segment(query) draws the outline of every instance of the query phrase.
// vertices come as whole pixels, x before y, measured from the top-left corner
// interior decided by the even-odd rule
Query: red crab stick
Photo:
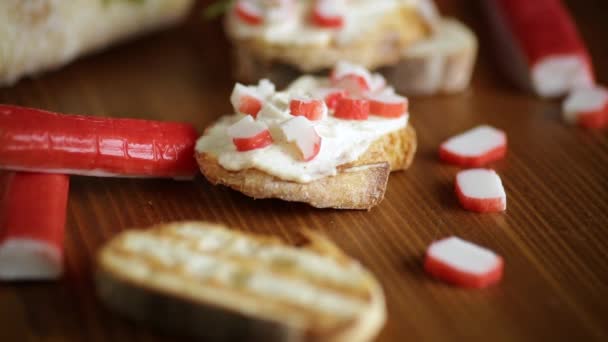
[[[46,172],[98,176],[155,177],[190,178],[194,176],[197,169],[193,155],[197,134],[193,127],[188,124],[130,119],[108,118],[73,115],[64,115],[41,110],[4,105],[0,105],[0,168],[22,171]]]
[[[575,26],[574,22],[560,0],[490,0],[484,1],[488,10],[490,22],[494,25],[498,40],[501,45],[511,47],[500,58],[513,67],[522,56],[526,59],[522,62],[527,66],[527,73],[520,70],[509,70],[509,75],[520,75],[526,77],[518,77],[518,81],[523,84],[530,84],[535,92],[542,97],[551,97],[565,95],[569,90],[579,87],[592,85],[594,80],[590,57]]]
[[[503,259],[492,251],[456,237],[449,237],[432,243],[427,250],[425,260],[424,267],[427,272],[434,277],[455,285],[468,288],[482,288],[496,283],[501,280],[503,272]]]
[[[0,280],[23,280],[50,279],[58,277],[62,271],[63,240],[69,182],[69,177],[65,175],[0,171]]]

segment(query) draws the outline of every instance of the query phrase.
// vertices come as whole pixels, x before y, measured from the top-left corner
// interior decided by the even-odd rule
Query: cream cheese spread
[[[238,152],[226,129],[244,117],[243,113],[223,116],[212,126],[208,128],[203,136],[197,141],[196,150],[200,153],[206,153],[216,157],[220,165],[227,170],[236,171],[253,168],[284,180],[305,183],[337,174],[339,165],[355,161],[363,154],[375,140],[387,134],[405,127],[408,122],[409,115],[403,115],[397,118],[387,118],[371,115],[364,121],[339,119],[330,114],[325,119],[311,122],[322,141],[318,155],[310,161],[301,161],[292,145],[283,139],[278,125],[294,117],[289,112],[289,101],[292,97],[310,93],[319,88],[328,87],[329,79],[318,77],[302,76],[284,91],[274,93],[268,97],[257,116],[256,121],[262,122],[268,126],[274,142],[266,147],[243,152]]]
[[[229,15],[231,33],[237,38],[258,38],[270,43],[280,44],[325,46],[331,43],[344,44],[354,41],[379,24],[387,14],[405,7],[418,7],[419,0],[349,0],[344,13],[344,25],[339,29],[314,26],[310,21],[310,15],[314,1],[302,1],[294,1],[293,11],[287,19],[281,20],[266,21],[259,25],[251,25],[239,19],[232,10]]]

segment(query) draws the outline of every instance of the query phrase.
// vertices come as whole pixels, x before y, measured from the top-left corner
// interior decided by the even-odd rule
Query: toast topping
[[[356,160],[367,151],[372,142],[385,135],[403,128],[408,122],[407,99],[396,94],[379,74],[373,74],[359,66],[348,63],[339,63],[330,78],[303,76],[290,85],[285,91],[276,92],[269,81],[263,80],[256,86],[235,85],[232,100],[237,114],[222,117],[197,141],[197,152],[213,155],[223,168],[232,171],[254,168],[284,180],[305,183],[337,174],[339,166]],[[243,109],[241,98],[246,96],[255,97],[258,107],[253,111]],[[358,80],[366,86],[352,89],[353,82],[338,82],[345,79]]]
[[[238,311],[256,310],[255,314],[276,318],[280,314],[299,318],[311,324],[326,327],[354,318],[362,311],[368,309],[380,289],[373,277],[356,262],[341,254],[336,255],[327,249],[322,253],[310,248],[297,248],[286,245],[278,239],[259,237],[207,224],[191,222],[168,225],[162,228],[143,231],[129,231],[122,234],[105,246],[100,255],[101,269],[134,284],[143,284],[152,289],[175,294]],[[249,308],[245,303],[259,303]],[[241,302],[230,299],[241,298]],[[212,296],[220,293],[224,296]]]
[[[230,28],[234,35],[240,38],[257,38],[276,43],[324,46],[333,43],[348,43],[361,37],[364,33],[372,30],[379,25],[387,14],[404,9],[419,10],[421,0],[377,0],[373,1],[365,0],[279,0],[272,1],[264,0],[238,0],[229,14]]]

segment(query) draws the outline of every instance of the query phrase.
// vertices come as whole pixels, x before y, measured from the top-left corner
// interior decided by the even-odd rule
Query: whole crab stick
[[[42,110],[5,105],[0,105],[0,168],[12,170],[98,176],[153,177],[192,178],[198,170],[193,156],[197,133],[191,125],[182,123],[164,122],[133,119],[111,118],[59,114]]]
[[[58,277],[62,271],[63,241],[69,183],[69,177],[65,175],[0,171],[0,280],[29,280],[52,279]]]
[[[560,0],[489,0],[483,2],[486,6],[490,22],[494,27],[494,32],[501,47],[509,48],[501,53],[500,57],[505,63],[509,75],[515,76],[517,82],[531,88],[541,97],[552,97],[564,95],[574,88],[593,85],[594,79],[590,56],[579,34],[572,18]]]

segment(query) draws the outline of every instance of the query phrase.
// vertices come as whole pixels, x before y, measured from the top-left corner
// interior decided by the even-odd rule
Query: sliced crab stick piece
[[[369,115],[370,109],[370,104],[368,100],[348,97],[347,98],[343,98],[338,101],[334,114],[334,116],[341,119],[354,120],[367,120]]]
[[[439,151],[440,159],[448,163],[468,167],[481,166],[490,162],[498,160],[505,156],[507,149],[507,141],[506,134],[502,131],[487,125],[481,125],[451,138],[441,144]]]
[[[273,83],[263,78],[257,85],[246,86],[237,82],[233,90],[230,99],[232,105],[236,112],[253,116],[255,118],[257,116],[263,105],[265,100],[271,96],[275,91],[275,87]]]
[[[317,27],[337,29],[344,26],[345,20],[344,16],[346,9],[346,0],[315,0],[312,12],[312,21]]]
[[[281,130],[287,141],[295,144],[299,151],[302,160],[307,162],[312,160],[317,156],[320,151],[322,140],[312,124],[305,116],[297,116],[287,121],[280,126]]]
[[[435,241],[428,247],[425,258],[424,267],[427,273],[434,277],[451,284],[467,288],[483,288],[499,282],[503,274],[503,259],[492,251],[456,237],[450,237],[441,240]]]
[[[234,8],[237,17],[243,22],[253,26],[261,25],[264,21],[264,13],[263,8],[259,2],[254,0],[238,0]]]
[[[24,171],[58,173],[97,176],[153,177],[192,178],[197,172],[197,166],[193,156],[197,133],[191,125],[183,123],[59,114],[42,110],[4,105],[0,105],[0,168]]]
[[[517,77],[516,81],[527,87],[531,87],[540,97],[552,97],[564,95],[574,88],[593,85],[594,79],[590,56],[569,13],[560,0],[489,0],[484,2],[489,14],[489,22],[495,26],[494,30],[501,46],[509,47],[500,57],[506,64],[508,74]]]
[[[63,244],[69,183],[69,177],[65,175],[0,171],[0,280],[34,280],[53,279],[59,277],[62,272]]]
[[[395,118],[400,117],[407,114],[408,108],[408,102],[407,98],[400,96],[396,94],[386,93],[382,93],[380,94],[368,96],[369,104],[369,108],[370,114],[390,118]]]
[[[339,88],[318,88],[313,91],[313,98],[319,98],[324,99],[328,109],[334,110],[336,107],[339,100],[347,96],[346,90]]]
[[[575,124],[588,128],[602,128],[608,126],[608,89],[601,87],[594,87],[590,88],[585,88],[577,89],[570,93],[563,103],[563,114],[564,118],[568,123]]]
[[[500,178],[494,170],[488,169],[467,169],[459,172],[456,176],[455,187],[455,191],[462,207],[467,210],[481,213],[490,212],[500,212],[506,210],[506,194]]]
[[[373,78],[369,71],[362,66],[343,61],[339,61],[330,74],[330,80],[333,86],[344,89],[350,94],[355,95],[361,95],[372,90],[373,82]]]
[[[308,119],[312,121],[322,120],[327,117],[328,108],[324,100],[320,100],[303,97],[296,97],[290,101],[289,108],[290,106],[290,113],[295,116],[304,116]]]
[[[248,115],[231,126],[227,128],[227,133],[232,139],[237,151],[248,151],[263,148],[273,143],[272,137],[268,128],[264,123],[255,121],[251,116]]]

